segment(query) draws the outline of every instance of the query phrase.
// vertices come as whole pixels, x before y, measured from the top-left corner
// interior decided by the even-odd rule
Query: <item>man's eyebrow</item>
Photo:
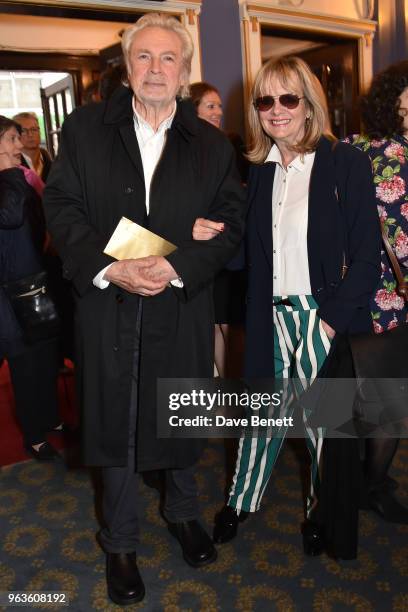
[[[151,50],[144,48],[137,48],[135,51],[138,53],[151,53]],[[174,51],[170,50],[168,51],[163,51],[159,54],[162,55],[171,55],[176,56],[176,54]]]

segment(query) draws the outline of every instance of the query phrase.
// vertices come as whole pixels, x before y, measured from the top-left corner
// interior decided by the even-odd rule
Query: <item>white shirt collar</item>
[[[147,129],[153,130],[152,126],[137,112],[135,102],[135,98],[133,95],[132,100],[132,106],[134,114],[134,118],[135,126]],[[158,128],[157,132],[161,132],[170,128],[174,118],[177,108],[177,104],[175,100],[174,104],[174,108],[171,114],[165,119],[161,122]]]
[[[310,153],[305,153],[303,156],[299,155],[293,159],[290,163],[288,167],[293,168],[300,172],[305,171],[311,163],[313,163],[315,152]],[[269,152],[265,162],[273,162],[278,164],[284,169],[281,154],[276,144],[274,144]]]

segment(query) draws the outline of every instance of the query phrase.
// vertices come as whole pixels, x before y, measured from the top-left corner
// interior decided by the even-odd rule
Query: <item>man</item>
[[[108,593],[113,601],[120,604],[134,603],[144,597],[144,587],[136,566],[137,526],[137,472],[165,469],[166,490],[164,513],[171,533],[179,539],[185,561],[196,568],[214,561],[217,554],[208,535],[198,523],[197,490],[192,469],[203,447],[199,440],[157,439],[156,390],[158,378],[213,377],[213,329],[212,278],[232,258],[242,237],[244,208],[243,195],[231,146],[219,130],[198,119],[191,102],[175,97],[187,95],[193,47],[189,34],[176,18],[154,14],[144,16],[124,33],[122,43],[130,88],[120,87],[110,99],[98,105],[76,109],[64,123],[59,156],[52,169],[44,198],[49,228],[63,261],[65,277],[71,278],[76,291],[77,313],[77,360],[83,415],[85,462],[103,467],[104,492],[103,507],[105,525],[99,537],[107,556]],[[115,261],[102,252],[122,215],[131,219],[177,245],[177,250],[167,257],[152,256],[142,259]],[[211,241],[192,241],[192,227],[196,218],[206,216],[223,222],[227,230]]]
[[[37,117],[35,113],[27,112],[23,112],[14,116],[13,120],[17,122],[22,128],[21,135],[21,141],[23,145],[22,154],[22,164],[36,172],[44,182],[46,181],[51,167],[51,159],[48,151],[40,146],[41,137],[40,134],[40,129]]]

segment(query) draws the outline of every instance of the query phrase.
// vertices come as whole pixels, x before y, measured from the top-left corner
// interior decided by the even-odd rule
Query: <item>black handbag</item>
[[[16,319],[22,330],[24,340],[30,344],[43,340],[54,338],[58,336],[60,328],[60,321],[56,307],[50,291],[47,279],[47,274],[44,270],[24,278],[4,284],[3,287],[11,303]]]
[[[355,408],[356,416],[374,427],[379,425],[391,434],[401,435],[406,429],[402,421],[408,414],[408,323],[403,323],[394,328],[378,334],[373,331],[355,335],[349,337],[355,372],[358,382],[358,397]],[[382,238],[397,280],[397,291],[408,302],[408,287],[404,279],[398,262],[390,244],[385,230],[382,224]]]

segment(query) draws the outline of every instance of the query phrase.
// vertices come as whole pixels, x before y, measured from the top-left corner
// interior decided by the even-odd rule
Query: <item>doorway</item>
[[[67,73],[53,72],[0,71],[0,114],[11,118],[15,115],[22,113],[34,113],[37,117],[40,130],[41,146],[46,148],[53,159],[57,154],[60,128],[64,119],[72,110],[74,106],[74,96],[73,81],[71,75]]]
[[[60,132],[64,118],[76,106],[83,104],[89,90],[96,89],[101,72],[120,61],[121,53],[121,33],[128,24],[133,23],[140,17],[141,12],[132,10],[124,11],[90,9],[86,7],[80,8],[36,5],[29,2],[14,4],[0,0],[0,37],[2,41],[2,48],[0,52],[0,73],[31,74],[38,80],[43,74],[61,73],[58,85],[55,80],[40,85],[37,89],[35,103],[18,110],[35,112],[39,116],[42,136],[53,158],[57,151]],[[10,116],[16,113],[12,111],[2,113]]]

